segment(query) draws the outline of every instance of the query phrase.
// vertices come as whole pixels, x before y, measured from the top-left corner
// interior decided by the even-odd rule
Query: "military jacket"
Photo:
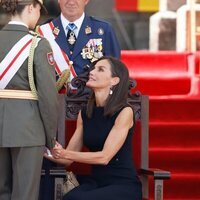
[[[35,50],[33,62],[33,70],[35,83],[38,95],[38,101],[25,99],[12,99],[0,98],[0,147],[13,147],[38,146],[45,145],[50,148],[54,146],[53,141],[56,135],[57,123],[57,108],[58,104],[54,66],[48,56],[51,55],[52,51],[48,42],[46,39],[42,38],[39,42]],[[0,41],[1,45],[0,54],[0,63],[10,50],[15,44],[18,41],[27,34],[29,34],[29,30],[25,26],[21,25],[7,24],[0,32]],[[5,89],[20,90],[30,90],[30,86],[28,78],[28,59],[26,59],[20,68],[10,81]]]
[[[84,68],[92,62],[97,59],[104,55],[109,56],[113,56],[120,59],[120,49],[117,38],[111,25],[107,22],[103,20],[90,16],[86,15],[81,26],[78,36],[76,40],[73,52],[70,52],[69,44],[66,37],[65,32],[62,25],[60,16],[53,20],[52,22],[54,26],[53,33],[55,36],[55,41],[59,46],[68,56],[70,61],[73,61],[73,66],[75,70],[77,75],[78,75],[84,72]]]

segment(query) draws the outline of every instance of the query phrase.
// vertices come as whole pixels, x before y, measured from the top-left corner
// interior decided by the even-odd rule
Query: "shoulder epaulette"
[[[41,36],[39,32],[40,26],[41,25],[37,25],[35,29],[35,32],[39,35]]]
[[[39,34],[38,33],[33,31],[29,31],[30,34],[34,36],[39,36]]]
[[[38,32],[33,31],[29,31],[30,34],[39,38],[43,38],[42,37]]]

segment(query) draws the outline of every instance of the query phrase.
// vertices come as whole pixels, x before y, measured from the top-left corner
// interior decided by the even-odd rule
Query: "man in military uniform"
[[[84,11],[87,4],[88,4],[89,0],[58,0],[59,6],[60,4],[61,13],[58,17],[49,23],[42,26],[39,28],[41,34],[51,41],[52,39],[52,35],[53,33],[53,38],[62,51],[68,56],[69,60],[73,61],[73,67],[77,75],[78,75],[84,72],[84,66],[97,59],[104,55],[110,55],[119,58],[120,56],[120,48],[115,34],[112,27],[109,23],[105,21],[91,16],[87,16]],[[56,50],[53,54],[57,54]]]
[[[38,32],[49,40],[53,50],[54,58],[56,63],[56,67],[55,69],[59,77],[65,69],[69,69],[71,73],[70,74],[70,80],[74,77],[83,73],[86,66],[90,65],[90,63],[104,55],[109,55],[118,58],[120,57],[120,48],[116,36],[112,27],[109,23],[105,21],[85,14],[85,8],[89,1],[90,0],[57,0],[61,10],[61,14],[56,18],[49,22],[43,25],[38,28]],[[65,143],[65,101],[64,97],[65,89],[60,89],[59,105],[60,103],[59,109],[58,132],[58,140],[64,147]],[[50,196],[45,199],[50,200]]]

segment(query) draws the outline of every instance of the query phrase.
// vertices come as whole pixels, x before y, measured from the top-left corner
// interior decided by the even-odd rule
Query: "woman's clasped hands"
[[[52,161],[56,161],[58,159],[63,158],[66,150],[63,148],[61,144],[56,141],[56,143],[53,149],[50,150],[50,153],[44,153],[44,157]]]
[[[59,144],[56,140],[56,143],[52,151],[52,154],[54,158],[58,159],[63,158],[66,150],[63,148],[61,144]]]

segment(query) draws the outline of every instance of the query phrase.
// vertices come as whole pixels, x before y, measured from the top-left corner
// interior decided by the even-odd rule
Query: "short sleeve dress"
[[[122,147],[113,158],[107,165],[92,165],[91,175],[79,186],[72,190],[64,196],[64,200],[142,200],[142,187],[137,175],[132,158],[132,138],[134,127],[132,127],[129,131],[128,135]],[[83,141],[85,146],[92,152],[101,151],[103,147],[105,141],[110,131],[111,130],[120,111],[113,115],[112,117],[104,116],[104,107],[95,107],[91,118],[88,118],[84,109],[82,110],[81,114],[83,122]],[[117,138],[117,132],[116,135]]]

